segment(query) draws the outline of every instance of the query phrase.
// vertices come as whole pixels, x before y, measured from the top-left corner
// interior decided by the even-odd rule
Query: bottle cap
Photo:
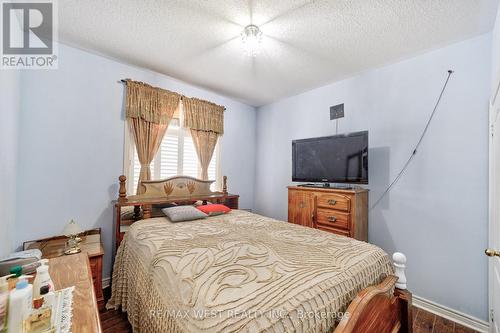
[[[48,293],[50,291],[49,286],[50,285],[45,285],[41,287],[40,288],[40,295],[44,295]]]
[[[22,272],[22,266],[15,266],[10,269],[10,274],[14,274],[17,277],[21,276]]]
[[[27,281],[23,279],[23,280],[18,281],[16,284],[16,289],[22,289],[28,286],[28,281]]]

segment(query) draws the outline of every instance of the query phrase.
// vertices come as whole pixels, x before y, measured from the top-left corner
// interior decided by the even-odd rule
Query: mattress
[[[112,295],[107,308],[120,307],[126,312],[135,332],[330,332],[337,324],[349,304],[359,291],[382,281],[385,276],[394,273],[388,254],[376,246],[349,238],[269,218],[244,211],[234,210],[227,214],[194,221],[172,223],[165,217],[141,220],[131,226],[117,252],[112,279]]]

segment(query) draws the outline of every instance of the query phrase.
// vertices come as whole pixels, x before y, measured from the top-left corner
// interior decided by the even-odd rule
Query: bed
[[[211,192],[207,183],[186,176],[154,183],[151,190],[147,181],[142,183],[146,191],[140,196],[126,197],[123,175],[120,179],[120,197],[116,204],[119,207],[133,204],[146,212],[141,219],[131,224],[119,244],[115,259],[112,281],[112,296],[107,306],[125,310],[135,332],[281,332],[411,332],[411,293],[394,287],[398,281],[390,258],[384,251],[374,245],[314,229],[292,224],[236,209],[226,214],[200,220],[172,223],[165,217],[150,217],[148,211],[153,202],[190,202],[212,196],[213,201],[223,202],[228,194],[225,180],[223,192]],[[188,182],[200,187],[188,196],[170,190],[180,184],[185,189]],[[398,262],[398,274],[402,277],[401,266],[404,262]],[[169,181],[168,194],[161,193]]]

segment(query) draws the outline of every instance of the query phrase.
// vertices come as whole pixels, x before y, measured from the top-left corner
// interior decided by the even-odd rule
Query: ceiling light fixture
[[[257,25],[249,25],[244,28],[241,34],[242,41],[245,49],[245,53],[249,56],[254,57],[259,53],[259,48],[262,38],[262,33]]]

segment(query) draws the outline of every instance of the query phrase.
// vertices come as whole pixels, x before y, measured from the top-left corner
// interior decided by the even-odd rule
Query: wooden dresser
[[[104,308],[104,299],[102,287],[102,265],[104,253],[104,250],[101,239],[101,228],[86,231],[81,235],[82,241],[79,246],[80,246],[82,253],[87,254],[89,260],[94,289],[98,304],[100,309]],[[43,258],[49,259],[62,256],[71,257],[75,256],[73,255],[66,256],[64,253],[67,237],[63,236],[57,236],[49,238],[26,242],[22,245],[24,250],[33,249],[37,249],[41,250]]]
[[[87,253],[81,253],[73,255],[56,257],[49,259],[49,273],[54,283],[56,290],[74,286],[73,299],[72,333],[97,333],[101,332],[101,328],[96,297],[93,286],[93,282],[89,259]]]
[[[289,222],[322,230],[345,236],[352,237],[364,241],[368,241],[368,190],[364,189],[350,189],[318,188],[291,186],[288,189],[288,220]]]

